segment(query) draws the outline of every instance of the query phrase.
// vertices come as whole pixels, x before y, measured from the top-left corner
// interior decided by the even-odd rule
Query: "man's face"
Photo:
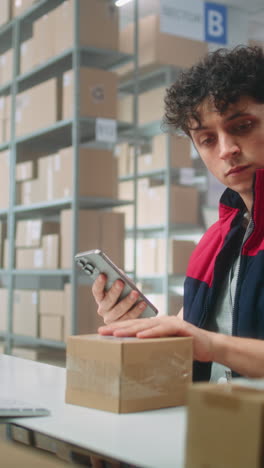
[[[199,109],[201,124],[199,127],[196,121],[190,121],[191,127],[190,134],[196,148],[209,171],[221,182],[228,187],[238,192],[243,199],[249,210],[251,208],[253,199],[252,190],[253,179],[256,169],[264,167],[264,104],[257,103],[252,98],[242,97],[237,103],[230,105],[226,113],[220,114],[208,99],[203,102]]]

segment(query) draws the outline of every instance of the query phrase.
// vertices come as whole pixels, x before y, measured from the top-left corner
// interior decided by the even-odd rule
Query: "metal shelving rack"
[[[127,229],[127,235],[135,239],[141,238],[162,236],[166,240],[165,247],[166,265],[169,265],[169,241],[172,236],[182,238],[186,236],[186,238],[195,237],[200,237],[204,231],[203,225],[196,225],[172,224],[170,221],[170,209],[171,205],[170,194],[170,190],[172,179],[178,179],[180,172],[180,168],[171,168],[170,153],[170,140],[167,135],[166,142],[166,164],[164,169],[138,173],[137,155],[135,158],[134,174],[120,177],[120,182],[129,181],[134,181],[134,193],[137,193],[136,188],[136,182],[141,178],[149,177],[163,179],[166,187],[166,200],[165,205],[166,219],[164,225],[138,226],[136,220],[136,214],[137,210],[135,209],[134,227]],[[169,274],[167,270],[163,276],[158,274],[152,275],[140,276],[136,275],[136,280],[140,282],[146,290],[153,292],[164,293],[165,298],[166,314],[172,313],[169,309],[169,303],[170,295],[175,293],[175,289],[179,289],[183,286],[184,276]],[[167,88],[174,82],[179,72],[179,68],[170,66],[158,66],[153,70],[147,72],[137,69],[137,95],[145,91],[163,86]],[[144,143],[149,143],[153,137],[162,133],[161,121],[154,121],[137,127],[137,141]],[[195,176],[194,185],[200,186],[204,184],[204,191],[206,188],[206,175],[205,168],[195,168]],[[127,80],[124,78],[120,87],[123,93],[134,93],[134,87],[133,80],[130,76]],[[132,137],[130,128],[129,130],[122,132],[128,139]],[[137,208],[137,198],[135,197],[134,202]],[[136,258],[133,263],[136,264]]]
[[[51,287],[56,279],[62,286],[65,279],[70,280],[72,287],[72,334],[76,329],[76,317],[75,312],[78,299],[76,292],[77,286],[77,273],[73,258],[71,270],[18,270],[14,269],[15,228],[16,220],[23,218],[58,214],[62,208],[73,208],[73,232],[72,251],[76,252],[77,240],[77,227],[78,209],[83,208],[108,208],[128,203],[126,201],[94,197],[84,198],[78,196],[78,151],[80,143],[89,142],[95,139],[95,131],[96,119],[79,117],[79,100],[78,79],[80,66],[86,66],[112,70],[134,59],[131,55],[120,53],[116,51],[84,47],[80,47],[78,40],[78,26],[79,0],[74,0],[74,43],[72,48],[36,67],[23,75],[19,75],[19,53],[24,31],[34,21],[61,4],[65,0],[40,0],[21,15],[0,28],[1,46],[2,51],[13,48],[13,76],[11,81],[0,88],[0,95],[11,95],[11,137],[10,142],[0,145],[0,150],[10,150],[10,196],[8,210],[0,210],[0,219],[7,221],[7,226],[9,242],[8,269],[0,269],[0,277],[5,279],[5,284],[8,290],[8,321],[7,332],[0,335],[5,344],[5,352],[10,353],[14,344],[38,345],[65,348],[65,343],[37,338],[14,335],[12,331],[13,327],[13,292],[18,278],[23,278],[26,290],[31,284],[39,284],[36,289],[40,289],[45,281],[45,287]],[[39,147],[55,152],[59,147],[73,145],[75,161],[73,175],[73,196],[66,199],[26,206],[16,205],[16,193],[15,174],[18,148],[29,148],[33,150]],[[74,114],[73,119],[59,121],[48,128],[17,138],[15,132],[15,114],[16,96],[19,92],[38,84],[71,68],[74,72],[75,81],[74,98]],[[118,132],[131,131],[131,125],[117,121]]]

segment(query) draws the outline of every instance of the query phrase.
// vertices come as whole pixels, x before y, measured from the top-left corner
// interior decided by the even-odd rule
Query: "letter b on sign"
[[[225,6],[217,4],[204,2],[205,12],[204,13],[205,23],[205,40],[208,42],[212,42],[222,44],[227,44],[227,9]]]

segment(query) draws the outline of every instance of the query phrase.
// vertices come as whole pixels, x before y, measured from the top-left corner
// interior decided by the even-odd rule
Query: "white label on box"
[[[160,0],[160,32],[168,34],[175,35],[201,41],[204,39],[204,2],[201,0]]]
[[[95,135],[96,141],[102,141],[106,142],[115,143],[117,139],[117,124],[116,120],[112,119],[97,118],[96,120],[95,131]]]
[[[37,240],[40,238],[41,226],[41,222],[38,220],[34,221],[28,221],[27,226],[28,232],[28,236],[32,238],[32,240]]]
[[[181,184],[192,185],[194,181],[194,179],[195,173],[194,168],[180,168],[179,173],[179,183]]]
[[[31,301],[33,305],[36,305],[37,303],[37,292],[36,291],[32,293]]]
[[[38,268],[43,267],[43,259],[44,261],[43,250],[41,249],[36,249],[34,253],[34,266]]]

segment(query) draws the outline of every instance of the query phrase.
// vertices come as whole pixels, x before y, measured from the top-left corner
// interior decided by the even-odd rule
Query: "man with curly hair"
[[[194,380],[208,380],[217,381],[231,370],[233,375],[252,377],[264,377],[264,143],[264,56],[262,48],[239,46],[232,50],[222,49],[210,53],[196,65],[181,73],[177,81],[166,91],[164,123],[175,131],[182,131],[190,137],[208,170],[227,187],[220,200],[219,220],[207,230],[191,256],[184,285],[184,307],[177,316],[166,316],[138,319],[145,306],[142,302],[136,305],[137,293],[133,292],[120,302],[116,303],[124,284],[119,279],[108,292],[104,291],[106,278],[101,274],[93,285],[93,293],[98,306],[98,312],[104,319],[105,326],[98,328],[102,335],[112,334],[116,336],[136,336],[142,338],[169,336],[192,336],[194,347]]]

